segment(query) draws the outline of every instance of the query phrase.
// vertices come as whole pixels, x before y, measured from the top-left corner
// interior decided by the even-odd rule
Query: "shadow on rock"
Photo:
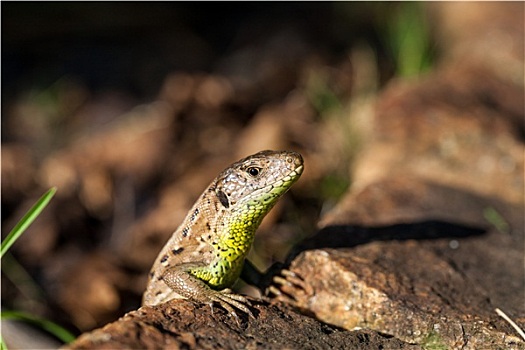
[[[420,222],[396,224],[376,227],[370,227],[355,225],[337,225],[325,227],[312,237],[299,244],[294,250],[291,259],[306,250],[328,248],[349,248],[361,245],[375,241],[390,241],[423,240],[465,238],[473,236],[480,236],[487,233],[489,229],[479,226],[473,226],[436,220],[429,220]]]

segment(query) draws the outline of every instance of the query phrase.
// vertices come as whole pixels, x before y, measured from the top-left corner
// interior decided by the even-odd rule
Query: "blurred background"
[[[2,308],[24,311],[58,323],[75,334],[98,327],[138,307],[148,271],[160,249],[183,218],[194,201],[216,174],[235,160],[263,149],[292,149],[303,154],[307,167],[301,179],[267,218],[258,233],[250,259],[263,270],[276,261],[283,261],[292,245],[315,232],[317,219],[332,208],[352,183],[352,165],[369,127],[376,95],[395,79],[417,79],[433,71],[451,37],[435,32],[436,9],[425,3],[386,2],[330,3],[134,3],[2,2],[2,238],[46,189],[56,186],[58,191],[49,206],[2,260]]]

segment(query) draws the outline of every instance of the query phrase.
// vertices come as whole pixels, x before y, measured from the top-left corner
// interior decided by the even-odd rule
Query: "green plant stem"
[[[71,333],[62,327],[53,322],[43,319],[34,316],[23,312],[15,311],[2,311],[0,314],[0,318],[5,319],[9,319],[23,321],[35,324],[41,328],[52,334],[63,342],[68,343],[72,342],[76,337]]]

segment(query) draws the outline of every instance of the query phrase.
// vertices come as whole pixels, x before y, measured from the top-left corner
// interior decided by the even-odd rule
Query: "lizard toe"
[[[239,318],[234,308],[235,308],[247,314],[250,318],[255,318],[253,314],[247,305],[251,306],[251,304],[244,296],[236,294],[229,293],[225,293],[222,291],[214,291],[206,296],[208,300],[213,314],[213,304],[215,303],[227,311],[228,314],[233,317],[238,325],[240,325]]]
[[[247,298],[243,296],[238,294],[218,292],[218,296],[222,303],[227,304],[233,306],[238,309],[249,315],[251,318],[255,318],[248,306],[253,306]]]

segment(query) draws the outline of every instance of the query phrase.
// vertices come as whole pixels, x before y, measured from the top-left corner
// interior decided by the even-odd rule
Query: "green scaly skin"
[[[173,234],[158,256],[150,273],[148,285],[143,297],[143,305],[155,305],[176,298],[185,298],[208,304],[218,303],[237,319],[234,307],[252,315],[247,305],[251,305],[244,296],[231,293],[229,289],[241,274],[246,256],[252,245],[256,230],[265,216],[280,198],[301,176],[303,169],[303,159],[298,153],[287,151],[263,151],[236,162],[219,174],[198,199],[179,228]]]

